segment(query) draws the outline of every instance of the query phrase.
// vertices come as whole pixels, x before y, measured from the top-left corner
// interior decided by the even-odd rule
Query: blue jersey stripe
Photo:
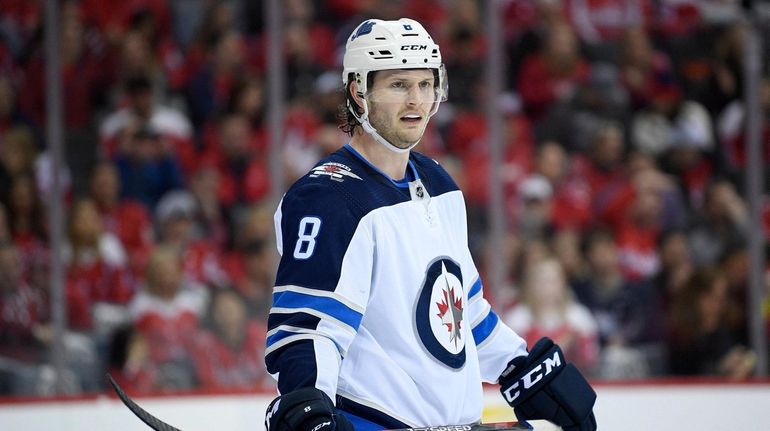
[[[472,286],[468,294],[468,298],[470,299],[471,298],[482,291],[482,286],[481,279],[477,278],[475,282]]]
[[[355,311],[343,303],[332,298],[327,297],[310,295],[289,291],[277,292],[273,294],[273,308],[299,309],[304,308],[308,308],[330,316],[344,323],[349,326],[356,332],[363,317],[361,313]]]
[[[474,338],[475,342],[477,346],[484,342],[488,336],[492,333],[497,324],[500,318],[490,308],[490,310],[486,317],[477,325],[472,329],[472,334]]]

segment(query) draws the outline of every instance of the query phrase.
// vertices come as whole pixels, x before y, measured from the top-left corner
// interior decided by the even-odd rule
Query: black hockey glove
[[[302,388],[278,397],[271,402],[266,411],[265,424],[267,431],[355,431],[349,420],[342,415],[336,413],[333,403],[324,392],[315,388]]]
[[[560,348],[550,338],[541,338],[531,349],[528,356],[514,358],[508,365],[499,380],[503,397],[514,410],[518,420],[544,419],[559,425],[565,431],[594,431],[597,427],[596,420],[592,410],[597,395],[575,365],[566,363],[564,356]]]

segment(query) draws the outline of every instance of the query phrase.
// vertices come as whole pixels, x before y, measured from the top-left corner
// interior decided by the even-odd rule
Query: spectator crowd
[[[269,166],[266,115],[267,34],[262,1],[245,0],[61,0],[58,38],[63,94],[65,168],[58,181],[66,203],[62,250],[52,250],[48,207],[55,192],[47,134],[43,0],[0,1],[0,396],[44,396],[53,393],[58,376],[69,394],[105,391],[104,372],[109,371],[135,393],[251,390],[273,384],[262,363],[276,258],[273,236],[271,168],[283,174],[286,185],[305,174],[316,160],[346,144],[348,137],[337,127],[341,102],[341,48],[353,28],[365,18],[395,19],[406,16],[421,21],[440,44],[450,83],[449,99],[434,118],[417,150],[432,156],[451,172],[468,201],[470,247],[483,276],[491,260],[502,254],[509,268],[504,284],[486,289],[500,317],[530,342],[549,335],[584,372],[599,380],[691,375],[747,379],[757,358],[747,344],[748,235],[770,235],[770,175],[764,179],[764,231],[751,232],[746,199],[742,195],[746,165],[743,57],[747,32],[739,0],[501,0],[506,74],[503,94],[490,94],[484,84],[484,60],[487,54],[485,0],[285,0],[283,10],[286,111],[281,166]],[[503,114],[502,182],[508,234],[502,250],[490,250],[488,238],[489,146],[485,113],[490,102]],[[51,255],[56,251],[64,261],[67,328],[63,337],[65,375],[57,376],[52,365]],[[762,126],[764,172],[770,173],[770,122]],[[770,74],[765,66],[760,91],[765,114],[770,114]],[[766,286],[770,295],[770,265],[765,264]],[[770,301],[766,301],[765,318],[770,330]]]

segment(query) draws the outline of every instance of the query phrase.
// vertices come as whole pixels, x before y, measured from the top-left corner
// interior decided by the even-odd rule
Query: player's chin
[[[407,148],[411,147],[420,141],[421,137],[422,137],[422,133],[417,134],[417,133],[413,134],[408,134],[408,136],[402,136],[402,139],[400,139],[400,143],[398,146],[401,148]]]

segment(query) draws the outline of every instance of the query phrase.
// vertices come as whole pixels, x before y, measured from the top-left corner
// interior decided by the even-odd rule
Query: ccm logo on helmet
[[[506,400],[510,403],[517,399],[521,392],[517,390],[523,383],[523,389],[527,390],[531,388],[554,370],[562,366],[562,361],[558,351],[554,353],[553,358],[545,358],[542,363],[533,368],[521,378],[521,380],[510,386],[504,393]],[[541,373],[541,371],[545,365],[545,371]],[[513,394],[510,392],[514,390],[516,390]]]
[[[404,45],[400,47],[402,51],[411,50],[427,50],[427,45]]]

